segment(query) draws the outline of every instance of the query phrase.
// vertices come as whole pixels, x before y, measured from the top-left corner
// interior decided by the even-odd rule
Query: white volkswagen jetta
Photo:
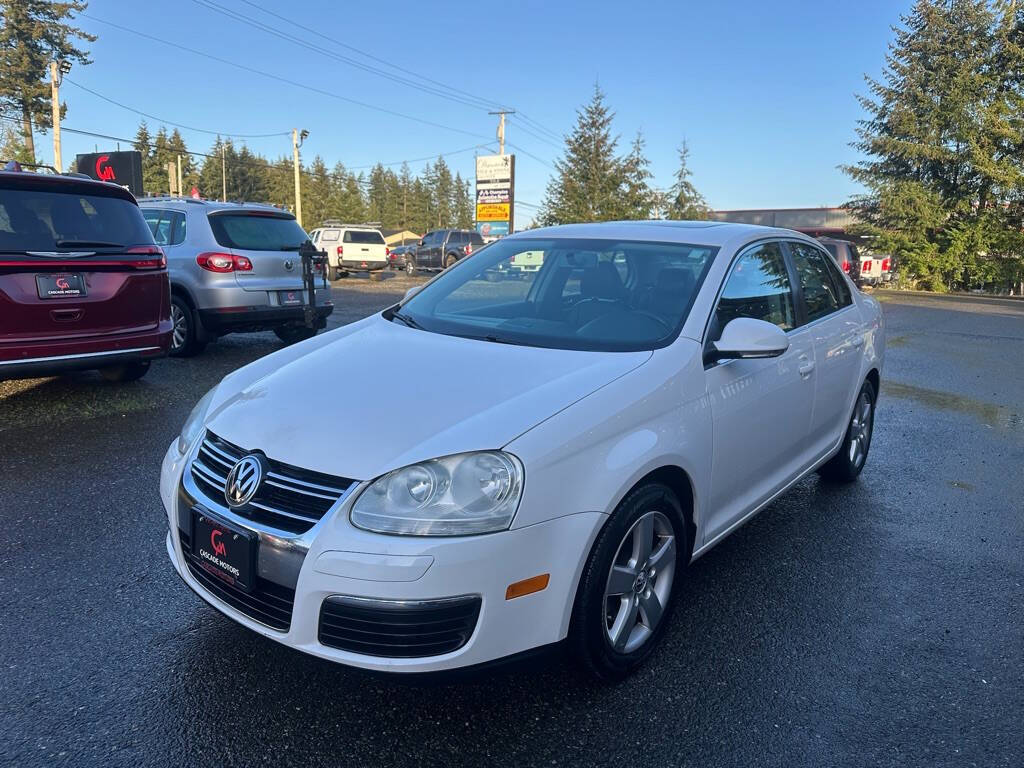
[[[168,553],[181,578],[202,598],[240,624],[288,646],[331,660],[368,669],[413,673],[478,665],[565,641],[596,676],[614,679],[639,665],[664,633],[685,568],[798,480],[816,470],[828,480],[852,481],[867,460],[884,351],[883,322],[878,302],[859,293],[818,243],[793,231],[721,223],[629,222],[545,228],[508,237],[454,265],[394,308],[262,358],[229,375],[199,402],[162,463],[161,494],[169,518]],[[540,264],[534,272],[508,269],[526,251]],[[343,380],[344,399],[324,397]],[[399,400],[418,403],[416,410],[388,407]]]

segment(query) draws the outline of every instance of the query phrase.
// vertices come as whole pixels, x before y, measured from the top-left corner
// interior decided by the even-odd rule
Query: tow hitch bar
[[[318,251],[308,239],[300,246],[298,253],[301,259],[302,276],[304,289],[308,295],[304,307],[304,323],[306,327],[316,330],[326,325],[326,321],[318,317],[316,311],[316,299],[315,290],[316,268],[319,267],[320,273],[323,278],[323,287],[327,287],[326,273],[327,255],[325,251]]]

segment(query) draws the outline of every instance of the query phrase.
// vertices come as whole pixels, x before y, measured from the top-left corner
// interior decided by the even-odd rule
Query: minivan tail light
[[[219,273],[229,273],[235,271],[253,271],[252,263],[248,257],[218,252],[206,252],[200,254],[196,257],[197,265],[209,271]]]
[[[153,245],[146,245],[126,248],[124,252],[126,254],[142,256],[147,256],[150,258],[133,259],[125,262],[126,265],[137,269],[163,269],[167,267],[166,257],[163,251],[159,246]]]

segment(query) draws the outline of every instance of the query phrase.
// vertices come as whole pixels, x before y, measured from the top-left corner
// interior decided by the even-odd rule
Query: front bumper
[[[435,672],[479,665],[561,641],[567,633],[580,573],[591,546],[606,517],[597,511],[571,514],[531,526],[487,535],[452,538],[384,536],[357,529],[349,522],[349,508],[363,486],[347,494],[308,532],[289,540],[260,534],[259,574],[293,573],[295,594],[289,625],[285,631],[274,630],[219,599],[193,576],[186,564],[179,525],[180,505],[191,501],[181,490],[188,459],[179,455],[173,443],[165,457],[161,477],[161,493],[170,524],[165,546],[175,569],[188,586],[216,609],[259,634],[311,655],[369,670],[405,673]],[[340,597],[365,599],[377,602],[429,603],[454,598],[479,597],[479,613],[469,639],[457,650],[428,657],[402,658],[363,654],[322,644],[318,630],[324,600]],[[509,585],[547,572],[551,576],[545,590],[507,601],[506,592]]]

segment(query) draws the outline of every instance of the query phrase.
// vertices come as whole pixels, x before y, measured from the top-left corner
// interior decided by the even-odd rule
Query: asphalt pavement
[[[137,766],[423,766],[540,765],[735,766],[1024,766],[1024,301],[882,293],[890,343],[871,454],[860,481],[838,488],[809,477],[693,566],[681,584],[680,608],[661,646],[640,673],[615,686],[593,685],[556,660],[453,683],[419,686],[367,675],[290,651],[225,619],[184,587],[165,558],[165,518],[157,493],[160,459],[194,402],[225,373],[281,346],[272,334],[226,337],[196,359],[159,361],[140,383],[114,387],[93,374],[0,384],[0,662],[0,765]],[[336,326],[386,306],[423,278],[392,277],[379,283],[356,277],[335,284]],[[341,382],[325,382],[322,407],[329,407]],[[416,403],[380,403],[380,408],[417,408]]]

